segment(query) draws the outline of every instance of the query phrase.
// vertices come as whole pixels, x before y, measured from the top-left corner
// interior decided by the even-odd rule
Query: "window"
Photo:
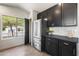
[[[22,36],[24,33],[24,26],[25,22],[24,24],[24,19],[10,16],[2,16],[2,38],[10,38],[18,36]]]

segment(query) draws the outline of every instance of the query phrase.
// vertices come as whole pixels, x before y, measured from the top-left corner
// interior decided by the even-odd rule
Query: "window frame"
[[[2,36],[2,31],[3,31],[3,16],[8,16],[8,15],[2,15],[0,17],[1,20],[0,20],[0,24],[1,26],[0,27],[1,29],[0,29],[0,32],[1,34],[0,34],[1,40],[8,40],[6,38],[3,38],[3,36]],[[16,18],[16,24],[18,22],[18,19],[24,19],[24,24],[23,23],[24,27],[23,27],[23,31],[25,32],[25,19],[20,17],[16,17],[16,16],[9,16],[9,17],[15,17]],[[12,37],[12,40],[13,38],[18,37],[18,33],[17,33],[18,31],[16,30],[16,36]],[[8,37],[8,39],[11,39],[11,37]],[[25,34],[24,32],[23,34]],[[17,25],[16,25],[17,26]],[[17,27],[16,27],[17,28]]]

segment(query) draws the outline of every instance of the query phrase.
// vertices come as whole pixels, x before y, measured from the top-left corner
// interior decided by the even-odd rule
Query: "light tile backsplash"
[[[69,34],[67,33],[72,32],[73,36],[74,37],[78,37],[78,34],[77,27],[51,27],[54,32],[51,33],[53,34],[66,36],[69,36]]]

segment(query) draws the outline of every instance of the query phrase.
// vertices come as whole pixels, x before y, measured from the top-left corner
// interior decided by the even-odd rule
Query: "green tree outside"
[[[2,16],[3,29],[3,31],[8,27],[10,27],[10,29],[12,33],[13,36],[13,34],[12,27],[15,26],[15,27],[19,26],[23,26],[24,22],[24,19],[15,17],[9,16]]]

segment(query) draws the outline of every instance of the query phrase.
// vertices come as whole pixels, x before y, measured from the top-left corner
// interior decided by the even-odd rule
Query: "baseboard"
[[[8,48],[2,49],[0,49],[0,52],[6,50],[11,49],[17,47],[24,45],[25,44],[20,44],[22,45],[13,46]]]

